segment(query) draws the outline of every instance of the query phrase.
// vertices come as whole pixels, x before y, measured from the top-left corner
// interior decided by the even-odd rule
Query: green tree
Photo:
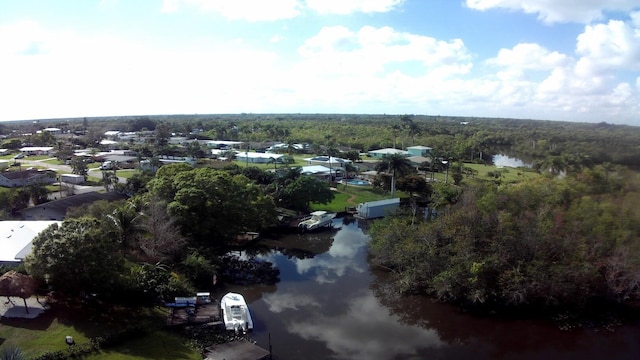
[[[160,122],[162,123],[157,124],[155,128],[155,134],[154,143],[156,151],[162,151],[166,147],[171,136],[171,125],[165,122]]]
[[[396,177],[410,173],[413,169],[411,164],[407,157],[401,154],[392,154],[384,156],[376,165],[375,169],[380,172],[384,172],[388,173],[391,177],[391,197],[393,198],[395,195],[396,181]]]
[[[25,260],[26,268],[31,275],[41,279],[45,279],[52,289],[70,295],[89,294],[110,295],[113,288],[118,282],[123,269],[123,259],[117,250],[117,244],[101,231],[99,221],[91,218],[67,219],[60,225],[54,223],[34,238],[32,252]]]
[[[41,204],[49,201],[48,198],[48,190],[44,185],[40,184],[33,184],[23,189],[28,193],[32,203],[35,205]]]
[[[287,185],[282,192],[280,199],[279,205],[293,210],[308,211],[311,202],[326,204],[333,200],[335,194],[330,189],[329,183],[327,182],[308,175],[301,175],[292,182]]]
[[[117,242],[122,248],[131,252],[137,250],[138,245],[138,241],[137,237],[143,233],[144,228],[142,224],[145,216],[134,207],[132,202],[127,202],[122,206],[118,207],[109,214],[107,214],[105,218],[111,229],[110,233],[114,235],[117,240]]]
[[[70,164],[72,171],[73,174],[82,175],[86,182],[86,180],[88,173],[88,169],[87,165],[83,160],[83,159],[79,157],[75,157],[71,160]]]
[[[169,214],[175,217],[184,235],[209,244],[213,246],[222,245],[228,240],[233,239],[240,233],[244,231],[256,231],[276,222],[275,206],[271,197],[266,196],[262,193],[261,188],[242,175],[233,176],[224,171],[207,168],[186,169],[177,167],[163,171],[162,167],[151,184],[151,193],[166,201]]]
[[[410,174],[403,177],[399,178],[397,182],[397,186],[398,190],[403,191],[410,194],[411,199],[415,193],[423,197],[428,198],[430,197],[432,191],[431,186],[423,177],[416,174]]]

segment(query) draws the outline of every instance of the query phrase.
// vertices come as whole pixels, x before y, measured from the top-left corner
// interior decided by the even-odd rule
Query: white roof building
[[[373,150],[368,152],[369,156],[377,158],[381,158],[387,155],[398,154],[404,155],[408,155],[408,152],[403,150],[391,148],[385,148],[383,149]]]
[[[0,221],[0,263],[14,263],[22,261],[27,255],[31,253],[32,247],[32,240],[41,232],[49,226],[55,223],[61,224],[61,221]]]
[[[313,164],[321,164],[327,166],[331,168],[336,167],[344,167],[346,163],[351,163],[351,160],[333,157],[327,156],[314,156],[316,157],[302,159],[310,165]]]
[[[272,161],[281,162],[284,155],[280,154],[266,153],[250,152],[240,151],[236,151],[235,156],[236,160],[240,162],[259,163],[268,163]]]

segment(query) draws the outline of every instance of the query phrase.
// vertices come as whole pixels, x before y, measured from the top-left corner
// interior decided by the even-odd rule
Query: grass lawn
[[[30,156],[27,156],[23,159],[26,160],[41,160],[50,159],[54,156],[48,155],[34,155]]]
[[[9,319],[3,318],[0,324],[0,349],[10,346],[15,346],[21,349],[28,358],[48,352],[64,350],[68,347],[65,342],[65,336],[72,336],[78,345],[87,343],[89,339],[115,332],[124,328],[129,325],[141,326],[149,330],[148,334],[140,338],[136,338],[90,356],[89,359],[201,359],[201,354],[185,345],[186,341],[180,334],[161,329],[166,318],[166,311],[162,309],[143,309],[135,310],[122,308],[118,309],[98,310],[89,306],[75,306],[71,308],[60,305],[55,305],[51,309],[34,319]]]
[[[98,354],[86,358],[93,360],[114,360],[112,359],[121,360],[164,359],[170,360],[177,359],[188,359],[199,360],[203,358],[201,354],[185,345],[185,340],[179,334],[175,334],[164,330],[158,330],[142,338],[136,339],[119,346],[107,350],[103,350]]]
[[[127,179],[131,178],[134,174],[140,173],[140,171],[138,170],[132,169],[129,169],[125,170],[117,170],[116,173],[118,177],[126,178]]]
[[[338,184],[336,188],[335,195],[333,201],[327,204],[312,203],[311,206],[312,210],[323,210],[333,212],[339,212],[344,211],[348,208],[357,206],[359,203],[379,200],[389,198],[389,194],[384,193],[369,186],[354,186]],[[405,195],[398,191],[396,195],[400,197]]]
[[[529,168],[513,168],[507,167],[499,168],[493,165],[473,164],[464,164],[465,167],[469,167],[479,172],[475,177],[479,179],[489,180],[494,179],[487,174],[490,172],[500,172],[502,182],[507,183],[513,183],[538,177],[541,175]]]

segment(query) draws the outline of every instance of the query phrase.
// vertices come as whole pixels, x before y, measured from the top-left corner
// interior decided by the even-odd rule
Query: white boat
[[[332,221],[335,217],[337,213],[331,213],[324,211],[315,211],[311,213],[310,212],[310,216],[299,223],[298,227],[302,232],[307,231],[311,231],[319,229],[325,227],[329,227],[332,225]]]
[[[247,305],[243,296],[237,293],[232,293],[230,292],[223,296],[220,302],[220,306],[222,311],[222,316],[226,330],[231,330],[242,333],[246,333],[248,331],[253,329],[253,322]]]

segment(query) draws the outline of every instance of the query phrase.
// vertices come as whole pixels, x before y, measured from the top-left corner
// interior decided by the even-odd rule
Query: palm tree
[[[391,197],[393,198],[395,194],[396,175],[403,175],[409,173],[413,168],[409,160],[404,155],[400,154],[391,154],[383,157],[380,162],[377,163],[375,167],[376,171],[382,172],[386,172],[391,174]]]
[[[401,125],[397,124],[393,124],[391,127],[391,129],[393,137],[393,145],[394,149],[397,148],[397,138],[400,133],[402,129]]]
[[[268,162],[266,163],[269,164],[273,163],[274,165],[274,170],[277,170],[277,159],[273,158],[275,157],[270,157]]]
[[[132,240],[137,235],[143,231],[141,222],[144,217],[143,214],[136,210],[136,203],[128,203],[121,207],[115,209],[112,213],[107,215],[106,217],[113,227],[115,233],[121,246],[124,248],[133,248]]]
[[[419,125],[415,123],[411,122],[407,125],[408,134],[411,138],[412,144],[413,146],[415,143],[415,136],[420,135],[421,133],[421,129]]]

